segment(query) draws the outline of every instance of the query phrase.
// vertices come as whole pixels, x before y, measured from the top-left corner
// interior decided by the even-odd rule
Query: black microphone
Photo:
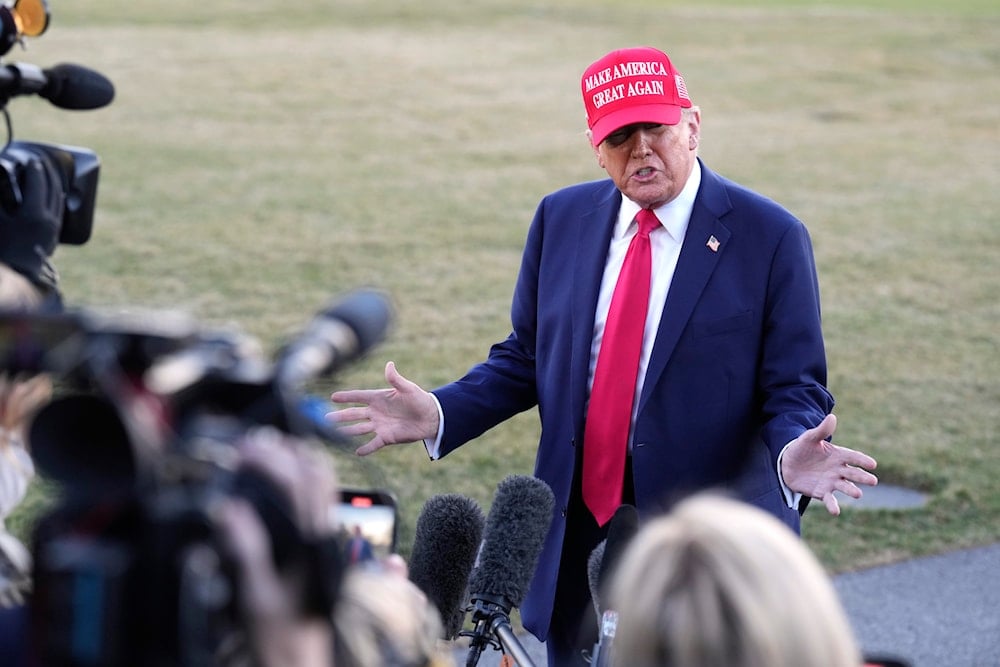
[[[547,484],[532,476],[510,475],[499,484],[487,517],[483,542],[470,581],[474,630],[462,635],[471,637],[467,667],[474,667],[486,645],[501,647],[523,667],[532,665],[530,658],[513,633],[509,618],[511,609],[520,605],[527,591],[552,519],[554,496]]]
[[[599,594],[602,599],[608,591],[600,590],[606,587],[617,564],[629,543],[638,530],[639,519],[637,510],[634,505],[624,504],[617,509],[610,522],[603,555],[598,574]]]
[[[176,418],[202,414],[205,403],[224,407],[227,414],[236,411],[247,421],[258,424],[276,425],[290,433],[318,437],[333,444],[347,444],[345,436],[325,418],[329,403],[316,398],[299,394],[299,388],[307,382],[338,369],[360,357],[383,338],[390,320],[391,310],[387,297],[374,290],[360,289],[335,300],[312,319],[302,332],[283,346],[273,366],[258,357],[252,339],[224,332],[205,335],[190,334],[190,339],[179,340],[176,333],[163,344],[156,340],[160,347],[173,346],[179,349],[153,360],[143,376],[145,386],[156,394],[170,396]],[[149,338],[150,333],[142,332],[142,338]]]
[[[618,508],[608,524],[608,536],[592,551],[587,564],[588,582],[598,620],[598,639],[591,657],[591,666],[596,667],[608,667],[613,664],[613,641],[617,630],[618,614],[616,610],[606,608],[607,588],[615,569],[627,546],[638,530],[638,513],[633,505],[624,504]]]
[[[48,100],[56,107],[72,110],[87,110],[101,108],[111,103],[115,93],[113,84],[105,76],[94,70],[76,64],[60,64],[48,69],[42,69],[38,66],[24,63],[13,63],[0,67],[0,97],[9,98],[18,95],[36,94]]]
[[[464,620],[470,575],[482,537],[485,519],[482,510],[474,500],[458,494],[444,494],[432,497],[425,504],[417,521],[409,568],[409,578],[437,608],[443,623],[443,639],[452,640],[461,631]]]
[[[357,359],[384,338],[393,314],[391,305],[387,297],[380,292],[370,289],[358,289],[335,301],[316,316],[303,333],[280,352],[276,372],[278,380],[287,385],[295,385],[334,371]]]

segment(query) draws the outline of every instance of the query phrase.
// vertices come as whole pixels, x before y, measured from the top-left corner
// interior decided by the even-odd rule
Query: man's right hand
[[[357,404],[356,407],[349,407],[330,412],[325,416],[346,435],[353,436],[373,434],[371,439],[355,451],[362,456],[370,454],[387,445],[420,441],[437,437],[439,418],[436,402],[431,394],[404,377],[396,369],[393,361],[389,361],[385,368],[385,378],[390,388],[371,390],[345,390],[334,392],[330,399],[337,404]]]

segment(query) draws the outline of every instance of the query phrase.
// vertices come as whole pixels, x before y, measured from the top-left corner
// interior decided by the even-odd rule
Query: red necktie
[[[643,208],[637,215],[638,229],[629,246],[612,296],[594,375],[585,428],[583,458],[583,499],[599,524],[604,526],[621,504],[629,430],[644,329],[648,306],[651,269],[651,250],[649,235],[660,223],[652,211]]]

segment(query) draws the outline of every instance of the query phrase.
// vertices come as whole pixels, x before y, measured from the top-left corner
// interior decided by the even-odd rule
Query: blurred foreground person
[[[12,378],[0,373],[0,607],[18,605],[24,603],[24,596],[30,589],[31,558],[28,549],[15,537],[7,531],[5,521],[23,499],[34,476],[35,471],[25,435],[25,427],[31,414],[51,397],[51,381],[46,377]]]
[[[0,371],[0,664],[13,665],[22,660],[21,644],[26,626],[25,600],[31,590],[32,559],[25,545],[6,530],[5,520],[23,499],[35,472],[26,436],[28,418],[51,396],[51,381],[44,376],[12,377]],[[61,182],[50,161],[30,158],[25,167],[21,184],[24,196],[18,208],[0,207],[0,309],[17,311],[54,310],[61,308],[61,296],[58,289],[58,276],[49,259],[58,243],[64,198]]]
[[[51,262],[51,256],[59,243],[65,198],[61,178],[51,160],[35,158],[25,163],[21,186],[24,198],[14,211],[4,206],[0,207],[0,261],[5,266],[0,280],[0,291],[4,296],[3,307],[35,308],[44,305],[48,308],[61,308],[58,273]],[[29,282],[30,291],[26,291],[13,276],[17,275]],[[17,294],[15,302],[8,299],[12,293]]]
[[[678,504],[675,509],[643,526],[626,550],[611,580],[611,607],[619,612],[615,649],[615,664],[624,667],[801,667],[808,664],[829,667],[858,667],[863,661],[848,620],[830,580],[812,553],[789,528],[767,513],[737,500],[701,493]]]
[[[6,529],[6,520],[23,499],[35,474],[35,470],[26,436],[27,423],[34,412],[50,399],[52,388],[48,376],[16,377],[0,372],[0,664],[17,664],[23,659],[21,648],[27,621],[24,604],[31,590],[32,559],[27,547]],[[4,263],[0,263],[0,309],[21,311],[38,309],[45,302],[46,294],[21,274]]]
[[[366,567],[348,568],[342,587],[334,619],[335,635],[334,667],[449,667],[454,664],[449,654],[438,642],[442,634],[441,621],[437,611],[424,595],[406,576],[405,571],[373,570]]]
[[[236,497],[225,497],[215,509],[215,516],[223,538],[237,564],[237,581],[250,651],[259,667],[328,667],[333,664],[333,630],[330,616],[307,611],[305,601],[313,584],[308,573],[299,569],[280,574],[273,563],[270,539],[266,527],[250,502]],[[332,462],[324,453],[305,444],[285,437],[275,430],[265,428],[251,432],[239,449],[242,466],[263,475],[288,496],[294,520],[306,541],[317,542],[332,537],[334,530],[330,509],[336,503],[338,488]],[[335,587],[341,572],[327,572]]]
[[[22,180],[23,198],[16,208],[0,207],[0,311],[22,311],[57,310],[61,308],[61,296],[58,289],[58,275],[49,259],[59,241],[64,195],[60,178],[51,161],[33,158],[24,165]],[[20,606],[30,588],[31,557],[25,546],[5,529],[5,520],[24,497],[35,472],[26,436],[29,417],[51,397],[51,381],[45,376],[12,376],[0,369],[0,608]]]
[[[11,607],[21,605],[30,588],[31,557],[29,551],[21,541],[7,531],[5,521],[23,499],[35,474],[26,437],[26,429],[30,416],[51,397],[51,382],[46,376],[12,377],[0,371],[0,607]],[[44,294],[31,282],[5,264],[0,264],[0,310],[32,310],[40,307],[44,300]]]
[[[349,567],[340,559],[341,573],[327,573],[338,585],[331,616],[310,615],[304,605],[311,583],[304,572],[279,573],[273,565],[268,535],[262,522],[248,501],[228,497],[219,504],[217,515],[224,537],[238,565],[238,580],[251,650],[259,667],[449,667],[444,652],[437,650],[442,624],[435,608],[407,577],[406,565],[398,555],[392,555],[379,568]],[[330,511],[336,504],[338,489],[331,458],[324,452],[266,429],[254,433],[240,449],[243,465],[265,475],[290,496],[296,520],[308,542],[321,542],[333,536],[336,522]],[[323,554],[341,553],[340,544]]]
[[[55,311],[61,309],[62,303],[58,285],[58,274],[49,259],[59,243],[65,196],[61,178],[51,160],[34,157],[24,163],[19,182],[24,197],[15,205],[5,202],[0,208],[0,311]],[[51,382],[46,376],[9,376],[5,365],[0,372],[0,604],[20,601],[22,591],[13,591],[11,577],[23,578],[17,571],[30,564],[30,558],[21,543],[5,532],[3,521],[22,499],[35,472],[26,440],[27,422],[34,412],[51,397]]]

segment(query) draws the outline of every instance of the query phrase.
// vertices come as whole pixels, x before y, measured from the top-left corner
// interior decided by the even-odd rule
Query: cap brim
[[[655,123],[669,125],[675,125],[680,121],[681,113],[681,106],[661,104],[632,106],[607,114],[597,121],[591,128],[593,145],[598,146],[611,133],[624,126],[637,123]]]

